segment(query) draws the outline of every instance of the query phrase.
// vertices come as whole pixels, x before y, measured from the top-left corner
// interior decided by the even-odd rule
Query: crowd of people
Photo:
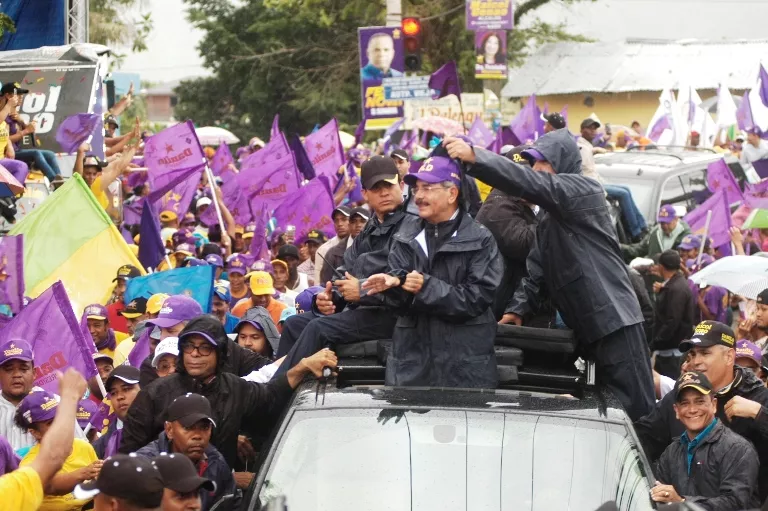
[[[663,206],[650,230],[626,187],[604,185],[594,162],[597,152],[650,145],[642,135],[600,133],[601,122],[586,118],[574,138],[561,114],[548,114],[543,137],[498,153],[475,145],[465,136],[444,136],[419,163],[406,150],[385,151],[383,145],[361,157],[356,177],[342,170],[330,216],[335,237],[316,228],[299,237],[293,225],[272,225],[264,252],[251,242],[263,226],[237,224],[219,189],[203,177],[188,211],[158,211],[165,256],[155,272],[204,265],[215,269],[210,312],[188,295],[160,292],[125,300],[127,284],[145,272],[131,264],[117,267],[110,301],[85,305],[82,320],[91,337],[98,376],[87,382],[72,368],[61,375],[58,395],[35,386],[33,339],[0,339],[0,488],[10,509],[78,510],[91,501],[95,510],[239,509],[244,490],[252,483],[257,453],[292,394],[306,377],[325,377],[337,367],[336,347],[368,340],[393,339],[384,377],[386,385],[495,388],[498,382],[494,343],[498,324],[555,325],[572,329],[582,354],[596,363],[598,384],[608,388],[623,405],[656,472],[650,499],[659,502],[695,501],[706,510],[753,509],[768,498],[768,388],[763,354],[768,351],[768,289],[753,302],[715,286],[698,287],[688,279],[720,256],[708,238],[693,234],[672,205]],[[82,175],[98,202],[112,216],[150,192],[146,181],[131,187],[133,160],[140,151],[138,122],[127,136],[115,136],[116,118],[107,117],[107,161],[101,161],[85,143],[78,149],[74,171]],[[606,198],[620,201],[634,243],[620,245]],[[18,90],[3,88],[0,115],[12,120]],[[53,181],[59,174],[43,153],[26,156]],[[138,254],[138,225],[119,225]],[[201,221],[208,207],[221,211],[224,226]],[[149,354],[137,362],[131,359],[143,336],[149,339]],[[257,152],[263,144],[257,139],[237,153],[240,158]],[[742,232],[735,228],[731,233],[738,253],[744,253]],[[113,181],[120,179],[124,200],[114,194]],[[105,421],[93,422],[105,405],[110,411]],[[362,200],[349,200],[358,180]],[[739,318],[739,307],[754,313]]]

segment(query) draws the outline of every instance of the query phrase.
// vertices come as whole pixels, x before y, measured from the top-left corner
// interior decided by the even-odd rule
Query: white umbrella
[[[345,150],[347,150],[353,147],[355,142],[355,136],[344,131],[339,130],[339,135],[342,146]]]
[[[208,127],[197,128],[195,131],[199,140],[202,145],[209,145],[213,146],[218,145],[222,142],[229,144],[236,144],[241,140],[229,131],[223,128],[210,126]]]
[[[756,300],[758,294],[768,287],[768,258],[762,257],[735,255],[722,258],[714,262],[705,268],[691,276],[691,280],[702,287],[709,286],[716,286],[723,287],[735,294]]]

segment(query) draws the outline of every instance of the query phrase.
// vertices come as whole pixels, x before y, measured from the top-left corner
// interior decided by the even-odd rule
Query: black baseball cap
[[[407,152],[401,149],[397,149],[391,152],[390,157],[392,158],[396,158],[402,161],[409,161],[409,157]]]
[[[681,258],[678,251],[670,249],[657,254],[653,257],[654,262],[661,265],[666,269],[671,271],[679,269],[681,262]]]
[[[361,169],[361,179],[362,187],[367,190],[372,189],[378,183],[382,181],[395,185],[399,183],[399,173],[392,158],[377,155],[363,162]]]
[[[211,492],[216,492],[216,486],[215,482],[209,479],[199,476],[194,464],[186,455],[178,453],[172,453],[162,452],[152,460],[152,464],[159,470],[165,487],[179,493],[185,494],[198,492],[201,489]]]
[[[176,398],[168,407],[166,413],[166,419],[169,423],[178,421],[183,427],[188,428],[202,420],[209,420],[214,427],[216,422],[212,419],[212,413],[210,403],[207,398],[199,394],[193,393],[188,393]]]
[[[351,208],[342,205],[335,208],[332,213],[332,218],[334,218],[337,213],[340,213],[346,217],[350,217],[351,213]]]
[[[542,119],[549,123],[553,128],[557,129],[561,129],[566,127],[566,121],[560,113],[556,112],[553,112],[545,115],[542,115]]]
[[[523,145],[516,146],[507,152],[504,156],[515,163],[519,164],[524,166],[531,167],[531,162],[521,154],[532,147],[529,145],[525,144]]]
[[[682,374],[675,384],[674,388],[675,396],[675,401],[679,400],[680,394],[682,391],[688,388],[692,388],[704,395],[708,395],[712,393],[714,389],[711,383],[706,376],[706,375],[700,372],[690,371]]]
[[[756,302],[760,304],[768,304],[768,288],[760,292],[757,297]]]
[[[132,265],[124,265],[118,268],[116,276],[113,280],[113,283],[119,279],[128,279],[137,277],[141,276],[141,271],[136,267]]]
[[[164,484],[159,470],[148,458],[133,453],[126,455],[122,453],[106,458],[97,479],[76,485],[73,493],[77,500],[90,500],[100,493],[113,497],[123,499],[137,507],[153,509],[158,508],[161,504],[163,496]]]
[[[285,257],[292,257],[299,258],[299,253],[298,249],[295,245],[288,244],[284,245],[278,250],[277,259],[284,260]]]
[[[311,242],[316,243],[320,245],[324,244],[327,240],[326,235],[322,231],[318,230],[312,230],[307,233],[305,242]]]
[[[130,301],[120,313],[123,316],[127,318],[132,319],[136,318],[146,313],[147,298],[143,297],[137,297]]]
[[[0,95],[9,94],[24,94],[29,93],[29,89],[23,89],[19,83],[9,82],[2,85],[0,89]]]
[[[119,365],[110,372],[105,384],[105,389],[109,392],[112,384],[118,379],[130,385],[138,384],[140,380],[140,369],[129,365]]]
[[[682,341],[679,346],[680,351],[687,351],[694,347],[707,347],[717,345],[721,345],[730,348],[735,348],[736,339],[733,330],[728,326],[722,323],[711,320],[707,320],[698,324],[691,339]]]
[[[363,207],[357,207],[352,210],[352,216],[356,215],[361,217],[367,221],[369,220],[370,216],[370,211]]]
[[[586,127],[591,127],[600,128],[601,124],[597,121],[596,120],[591,118],[588,118],[581,122],[581,129],[588,128]]]
[[[97,155],[92,154],[84,155],[83,167],[98,167],[99,169],[104,168],[109,164],[105,161],[101,160]]]
[[[119,128],[119,124],[116,117],[114,115],[110,114],[111,115],[107,115],[104,121],[104,124],[113,124],[118,128]]]

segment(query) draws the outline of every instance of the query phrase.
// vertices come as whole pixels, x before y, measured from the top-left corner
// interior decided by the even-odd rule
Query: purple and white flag
[[[315,170],[316,176],[334,176],[339,167],[345,164],[344,153],[340,139],[337,120],[334,117],[331,121],[316,131],[305,137],[304,146]]]
[[[99,125],[99,116],[95,114],[81,113],[67,117],[59,126],[56,133],[56,139],[64,153],[73,153],[77,151],[78,147],[92,136]]]
[[[334,234],[333,222],[331,218],[334,207],[333,197],[331,192],[330,179],[326,176],[319,176],[288,196],[273,213],[278,225],[285,229],[289,224],[296,227],[295,239],[304,239],[309,231],[315,229],[323,231],[330,239]]]

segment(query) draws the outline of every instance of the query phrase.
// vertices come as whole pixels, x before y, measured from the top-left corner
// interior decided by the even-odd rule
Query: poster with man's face
[[[494,30],[490,31],[476,31],[475,36],[476,57],[475,72],[476,79],[506,79],[508,71],[506,45],[506,31],[502,30]]]
[[[382,80],[386,78],[404,76],[404,56],[402,32],[399,27],[366,27],[358,29],[360,60],[360,75],[363,110],[363,115],[366,120],[366,129],[383,129],[388,127],[403,115],[403,100],[386,100]]]

